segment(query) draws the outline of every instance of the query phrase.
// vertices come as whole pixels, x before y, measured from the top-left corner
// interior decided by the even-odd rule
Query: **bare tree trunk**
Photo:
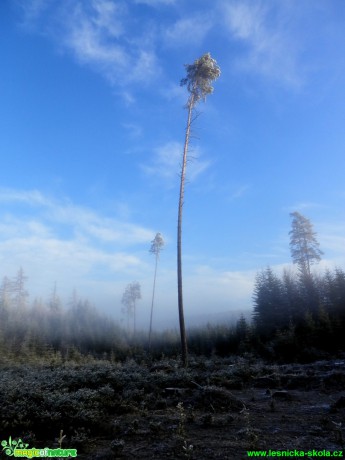
[[[157,269],[158,257],[158,253],[156,253],[155,267],[154,278],[153,288],[152,297],[151,311],[150,318],[149,337],[149,350],[151,350],[151,339],[152,329],[153,311],[154,301],[155,289],[156,279]]]
[[[178,221],[177,234],[177,270],[178,292],[178,304],[179,314],[180,334],[181,340],[182,360],[184,367],[188,367],[188,352],[184,316],[183,298],[182,275],[182,215],[184,200],[184,189],[186,169],[191,124],[194,101],[194,96],[193,93],[188,103],[188,116],[185,137],[183,159],[181,169],[180,196],[179,197]]]

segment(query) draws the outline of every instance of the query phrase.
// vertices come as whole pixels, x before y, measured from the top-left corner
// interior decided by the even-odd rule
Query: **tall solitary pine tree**
[[[151,347],[151,338],[152,330],[153,312],[155,289],[156,282],[157,268],[160,251],[161,251],[164,245],[164,241],[162,236],[161,233],[157,233],[154,239],[151,243],[150,253],[154,254],[155,256],[155,268],[154,275],[153,290],[152,295],[151,312],[150,316],[149,337],[149,350]]]
[[[185,137],[182,164],[181,167],[180,186],[178,212],[177,241],[177,270],[178,292],[178,302],[182,357],[182,361],[185,368],[188,364],[188,354],[187,341],[185,329],[183,299],[182,276],[182,215],[184,199],[184,190],[187,160],[191,129],[195,107],[200,100],[206,100],[206,96],[213,92],[212,82],[220,76],[220,69],[215,60],[211,57],[210,53],[206,53],[193,63],[185,66],[188,75],[180,81],[181,86],[186,86],[189,93],[189,97],[186,106],[188,112],[187,119],[187,124],[185,130]]]
[[[310,266],[314,263],[319,262],[323,253],[319,248],[319,244],[316,238],[316,233],[313,231],[313,227],[309,219],[297,212],[294,212],[289,215],[292,217],[292,229],[289,233],[290,237],[290,246],[293,263],[298,265],[301,275],[306,278],[310,278],[311,276]]]

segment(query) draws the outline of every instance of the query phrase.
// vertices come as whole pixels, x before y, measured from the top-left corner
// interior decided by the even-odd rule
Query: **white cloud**
[[[16,217],[12,215],[7,212],[1,219],[0,228],[0,234],[1,238],[5,240],[9,239],[20,238],[25,237],[31,235],[35,235],[40,237],[45,238],[53,236],[53,234],[50,227],[44,223],[38,220],[31,216],[26,219]]]
[[[156,75],[156,59],[153,52],[148,49],[142,49],[131,40],[132,47],[126,39],[126,10],[106,0],[92,0],[92,8],[89,12],[82,3],[78,3],[76,8],[69,15],[69,19],[66,23],[66,33],[64,41],[65,46],[71,50],[80,61],[90,65],[107,77],[111,83],[122,84],[131,81],[145,81]],[[120,40],[120,36],[124,36],[124,40]]]
[[[0,225],[0,233],[7,236],[12,235],[12,236],[25,234],[29,235],[46,234],[44,235],[53,234],[54,225],[60,225],[70,229],[71,234],[83,235],[84,238],[94,237],[101,242],[116,242],[124,246],[148,241],[152,236],[152,231],[141,226],[101,216],[91,209],[76,205],[67,200],[63,201],[59,201],[46,197],[40,192],[36,190],[23,191],[11,189],[0,189],[0,202],[7,204],[24,204],[39,210],[38,215],[35,215],[35,220],[31,217],[26,220],[15,218],[9,213],[5,214]],[[25,213],[29,215],[29,207]],[[38,217],[41,221],[37,221]]]
[[[30,29],[36,22],[40,17],[50,6],[54,0],[19,0],[18,4],[21,8],[23,13],[23,21],[22,25],[25,27]]]
[[[181,19],[177,21],[171,26],[166,29],[164,34],[166,43],[172,46],[186,46],[186,44],[190,45],[201,44],[207,34],[212,27],[213,23],[209,15],[204,14],[204,15],[199,14],[193,17],[189,17]]]
[[[128,245],[148,242],[152,236],[152,231],[136,225],[119,222],[111,219],[103,220],[105,219],[98,219],[95,223],[85,226],[84,229],[85,234],[91,235],[104,242],[116,242],[122,245]]]
[[[130,66],[128,66],[127,71],[127,76],[130,81],[139,81],[144,82],[153,81],[160,73],[160,68],[155,53],[150,50],[144,50],[142,49],[138,51],[137,55]]]
[[[126,90],[122,90],[119,94],[119,95],[124,101],[127,107],[131,106],[132,105],[136,102],[136,100],[134,96],[130,91]]]
[[[175,83],[171,83],[166,85],[160,91],[164,98],[165,98],[169,101],[174,101],[175,103],[179,102],[181,106],[186,103],[187,99],[188,99],[188,95],[186,95],[186,89],[180,85]]]
[[[90,209],[74,205],[70,203],[50,203],[49,209],[47,209],[47,218],[52,221],[58,223],[71,227],[75,234],[81,235],[85,238],[95,237],[100,242],[115,242],[123,246],[145,242],[152,237],[152,231],[136,225],[101,216],[94,211]]]
[[[29,290],[32,296],[47,296],[55,281],[57,281],[61,296],[66,298],[75,287],[91,300],[97,302],[98,296],[102,294],[100,284],[109,279],[108,291],[112,290],[111,286],[113,281],[122,282],[137,278],[147,271],[146,261],[142,259],[140,244],[147,246],[154,236],[154,231],[133,223],[103,216],[91,209],[76,205],[66,200],[62,201],[50,198],[37,191],[21,191],[2,188],[0,192],[0,200],[2,204],[2,212],[0,216],[0,260],[1,264],[0,279],[4,276],[13,277],[21,265],[29,278]]]
[[[4,206],[0,227],[0,235],[5,241],[15,240],[23,242],[27,240],[34,241],[59,241],[70,244],[72,242],[95,245],[112,242],[116,244],[118,248],[144,243],[152,239],[153,231],[138,225],[102,216],[91,209],[76,205],[68,201],[60,201],[49,198],[37,191],[19,191],[6,189],[0,191],[0,200]],[[12,249],[16,251],[16,244]],[[20,204],[20,209],[15,208]],[[26,206],[23,209],[23,202]]]
[[[155,149],[152,161],[147,165],[141,165],[142,169],[149,175],[156,176],[162,179],[169,185],[178,178],[181,170],[181,166],[183,151],[183,144],[178,142],[173,141],[165,144]],[[194,148],[189,151],[188,156],[187,172],[186,176],[188,181],[193,181],[211,165],[209,161],[200,159],[201,155],[199,150]]]
[[[183,148],[182,144],[178,142],[170,142],[158,148],[154,152],[155,156],[151,165],[147,167],[146,171],[151,174],[160,176],[164,179],[168,179],[175,178],[180,171]]]
[[[91,0],[87,2],[77,0],[55,3],[48,15],[40,2],[35,8],[30,1],[22,6],[26,13],[26,22],[31,21],[31,29],[36,28],[37,32],[41,34],[39,19],[44,23],[44,32],[52,38],[60,49],[65,49],[72,53],[78,62],[88,66],[106,78],[111,84],[123,87],[135,82],[147,82],[156,78],[160,71],[155,53],[151,45],[152,41],[147,39],[147,34],[138,27],[133,34],[133,24],[131,24],[131,15],[125,2],[116,2],[109,0]]]
[[[298,48],[288,22],[288,12],[286,8],[281,15],[277,5],[270,8],[268,3],[259,0],[252,1],[223,2],[224,21],[232,38],[243,42],[247,48],[247,55],[236,62],[240,68],[257,73],[291,87],[299,87],[303,81],[301,69],[301,63],[298,58]]]
[[[7,188],[0,188],[0,202],[20,202],[28,204],[33,206],[38,205],[48,205],[49,201],[42,193],[36,190],[24,191]]]
[[[320,208],[323,206],[320,204],[315,202],[303,201],[301,202],[297,202],[296,204],[286,207],[283,208],[284,210],[290,213],[297,211],[301,211],[300,212],[307,210]]]
[[[113,37],[118,37],[123,34],[124,30],[122,22],[119,19],[123,10],[119,3],[115,3],[111,1],[107,0],[93,0],[92,4],[94,9],[96,13],[96,16],[93,20],[94,24],[96,25],[98,30],[103,30],[107,32],[108,36]]]
[[[106,33],[88,18],[79,13],[80,18],[76,21],[71,20],[69,27],[68,34],[64,41],[65,45],[73,51],[79,60],[83,62],[93,63],[103,65],[111,72],[111,68],[115,66],[120,68],[121,70],[127,66],[127,57],[122,47],[115,43],[103,43]]]

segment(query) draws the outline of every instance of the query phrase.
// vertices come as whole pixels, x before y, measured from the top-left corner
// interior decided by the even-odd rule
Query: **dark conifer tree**
[[[284,269],[283,273],[282,282],[283,282],[284,294],[286,298],[286,302],[287,310],[286,314],[289,319],[290,323],[297,323],[303,320],[305,312],[303,304],[302,295],[299,281],[296,275],[292,270]]]
[[[336,314],[341,316],[345,320],[345,273],[341,268],[336,268],[335,270],[333,291],[334,307]]]
[[[248,338],[249,332],[249,326],[247,321],[243,314],[242,314],[236,324],[236,332],[237,338],[241,341],[242,341]]]
[[[279,278],[274,273],[270,267],[257,274],[254,292],[254,309],[253,318],[257,331],[261,334],[268,335],[280,328],[287,326],[289,322],[289,318],[287,312],[287,304],[283,284]]]

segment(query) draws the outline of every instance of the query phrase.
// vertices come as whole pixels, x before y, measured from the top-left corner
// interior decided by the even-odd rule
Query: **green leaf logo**
[[[29,444],[23,443],[23,442],[19,437],[19,440],[18,441],[14,440],[13,441],[10,435],[8,442],[5,440],[1,441],[1,445],[3,448],[2,450],[4,451],[6,455],[11,456],[13,456],[16,448],[24,448],[28,447]]]

